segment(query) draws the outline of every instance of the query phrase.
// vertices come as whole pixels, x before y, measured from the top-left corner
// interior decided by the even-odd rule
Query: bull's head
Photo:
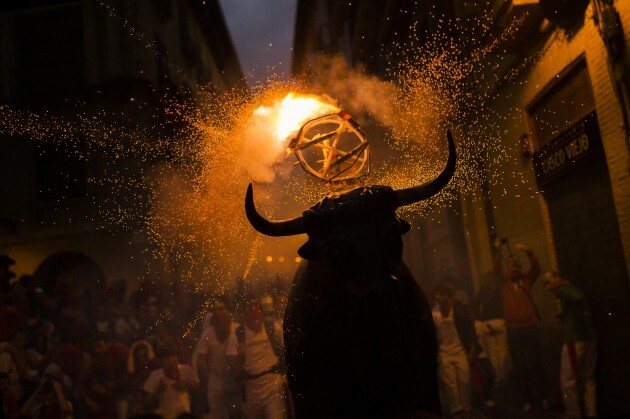
[[[436,194],[446,186],[455,172],[456,160],[456,152],[454,142],[449,130],[448,135],[449,154],[447,163],[441,173],[428,183],[396,191],[387,186],[360,187],[349,191],[329,195],[306,211],[299,217],[289,220],[275,221],[269,220],[257,212],[254,202],[252,184],[248,187],[245,203],[246,215],[253,227],[261,233],[270,236],[288,236],[306,233],[310,238],[297,252],[308,261],[322,261],[327,269],[346,276],[346,269],[350,269],[355,273],[358,266],[368,266],[363,276],[373,277],[382,273],[384,269],[394,276],[392,269],[387,269],[392,262],[402,258],[402,243],[401,236],[410,229],[409,224],[396,216],[396,208],[424,200]]]

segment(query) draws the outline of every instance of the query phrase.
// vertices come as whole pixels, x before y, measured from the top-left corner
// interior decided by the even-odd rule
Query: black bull
[[[285,350],[289,382],[297,418],[377,418],[422,417],[441,414],[437,380],[437,342],[430,308],[425,296],[402,259],[402,235],[410,229],[409,224],[396,216],[396,208],[425,199],[437,193],[447,185],[455,170],[456,154],[453,139],[448,132],[449,158],[444,169],[432,182],[399,191],[386,186],[362,187],[339,194],[331,194],[293,220],[269,221],[255,210],[251,183],[246,194],[246,215],[255,229],[266,235],[281,236],[308,233],[308,240],[298,251],[304,260],[296,274],[285,315],[284,326]]]

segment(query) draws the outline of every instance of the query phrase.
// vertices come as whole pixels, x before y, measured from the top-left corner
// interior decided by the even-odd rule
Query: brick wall
[[[532,68],[501,93],[494,106],[500,120],[505,121],[499,130],[506,133],[502,141],[503,150],[496,151],[503,156],[491,170],[501,173],[500,180],[490,187],[497,233],[503,237],[509,237],[512,243],[519,242],[527,243],[540,257],[543,269],[557,269],[549,210],[537,187],[531,161],[520,156],[518,140],[522,134],[529,131],[523,111],[538,98],[559,76],[563,71],[580,59],[585,59],[591,81],[601,136],[611,184],[614,204],[618,221],[626,268],[630,273],[630,163],[628,142],[622,124],[622,111],[612,85],[608,69],[606,51],[593,20],[592,4],[587,11],[583,27],[571,36],[567,36],[561,31],[554,31],[540,52],[540,58]],[[629,366],[602,350],[602,359],[607,358],[608,372],[600,370],[602,414],[621,414],[630,412],[630,405],[624,401],[623,392],[630,391],[628,382],[624,377]],[[540,283],[534,289],[534,297],[543,318],[543,330],[549,330],[554,327],[553,316],[557,310],[556,302],[543,288]],[[630,0],[616,0],[615,5],[621,17],[627,39],[630,43]],[[619,328],[606,331],[608,338],[625,335]],[[548,358],[548,365],[555,363],[553,358]],[[610,351],[608,343],[604,349]]]
[[[588,34],[584,41],[587,51],[587,62],[591,76],[604,148],[606,154],[621,236],[628,272],[630,271],[630,147],[623,126],[623,117],[619,102],[614,92],[608,70],[604,45],[593,24],[589,22],[587,26]],[[630,44],[630,2],[626,0],[616,0],[615,6],[620,15],[625,34],[626,42]]]
[[[628,143],[622,125],[622,112],[609,77],[604,45],[592,19],[593,11],[590,5],[582,29],[570,38],[559,31],[554,32],[543,48],[542,57],[533,68],[502,93],[495,104],[495,110],[504,117],[506,134],[502,142],[505,154],[495,170],[502,174],[500,182],[491,186],[492,198],[495,208],[496,226],[499,235],[510,237],[514,240],[525,241],[541,254],[541,262],[549,268],[557,268],[552,245],[553,241],[545,202],[538,192],[531,163],[521,158],[518,141],[521,134],[529,131],[524,117],[518,113],[534,100],[565,69],[584,55],[591,79],[602,140],[606,156],[627,267],[630,272],[630,164]],[[621,16],[627,39],[630,40],[630,1],[616,1],[615,5]]]

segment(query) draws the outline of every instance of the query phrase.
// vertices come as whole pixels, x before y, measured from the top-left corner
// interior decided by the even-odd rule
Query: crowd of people
[[[236,294],[203,296],[198,293],[186,297],[186,305],[163,292],[150,281],[144,281],[137,290],[128,291],[124,280],[79,293],[62,280],[54,284],[39,284],[31,276],[22,276],[19,280],[5,281],[0,294],[0,369],[1,411],[5,418],[181,418],[286,418],[288,401],[283,360],[281,314],[286,296],[276,286],[254,291],[237,286]],[[208,307],[207,313],[200,312],[199,307]]]
[[[472,393],[488,408],[496,407],[492,391],[498,387],[505,387],[509,378],[518,388],[523,413],[530,414],[535,405],[542,410],[549,410],[549,392],[542,354],[540,330],[540,316],[532,296],[533,286],[541,275],[541,269],[537,256],[523,244],[516,244],[513,250],[524,253],[530,267],[524,271],[521,258],[509,248],[505,240],[496,242],[494,271],[488,273],[473,302],[468,304],[458,297],[452,282],[439,283],[433,290],[435,304],[433,315],[439,347],[439,371],[440,391],[445,412],[455,418],[467,417],[472,409]],[[547,271],[542,276],[543,285],[558,299],[560,308],[558,316],[563,343],[561,355],[560,389],[566,418],[597,417],[594,374],[597,355],[597,338],[588,301],[580,289],[555,271]],[[507,245],[507,256],[500,250]]]
[[[281,419],[291,417],[291,399],[287,384],[283,346],[282,319],[287,292],[278,285],[252,293],[241,280],[232,295],[211,296],[191,295],[184,304],[164,295],[151,281],[144,281],[137,290],[127,290],[123,280],[78,294],[61,280],[54,284],[39,284],[29,275],[3,284],[0,294],[0,383],[2,410],[6,418],[158,418]],[[597,338],[586,297],[575,285],[554,271],[542,274],[536,254],[521,244],[513,249],[528,258],[528,269],[524,271],[521,259],[510,249],[506,256],[500,250],[506,243],[497,243],[494,272],[489,272],[472,302],[459,297],[452,283],[437,283],[430,296],[435,303],[433,313],[438,342],[440,391],[445,414],[457,418],[469,416],[475,400],[490,410],[495,406],[493,391],[511,381],[518,385],[524,413],[548,408],[543,366],[538,312],[531,295],[537,278],[559,300],[563,342],[561,357],[560,384],[567,417],[596,417],[594,370],[597,356]],[[197,326],[190,327],[202,306],[209,308]]]

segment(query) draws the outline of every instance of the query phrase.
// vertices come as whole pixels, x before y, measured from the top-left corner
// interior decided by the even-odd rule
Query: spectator
[[[532,251],[522,244],[514,245],[515,250],[523,251],[527,256],[531,265],[529,271],[523,272],[519,258],[510,251],[509,246],[505,272],[501,268],[501,245],[508,241],[496,242],[495,273],[503,278],[503,297],[504,315],[507,331],[509,349],[513,365],[513,373],[521,392],[524,413],[530,413],[532,409],[532,402],[540,399],[543,410],[548,409],[545,387],[545,383],[540,342],[540,333],[538,328],[539,318],[538,312],[531,295],[533,287],[540,273],[540,267],[538,259]]]
[[[54,344],[40,365],[40,370],[45,369],[49,364],[53,363],[59,366],[63,373],[69,377],[73,382],[78,383],[81,377],[81,374],[88,363],[88,355],[82,346],[76,343],[77,339],[73,333],[60,331],[55,333],[53,341],[57,341],[55,346]]]
[[[131,293],[129,297],[129,302],[136,311],[142,310],[146,305],[151,304],[155,305],[160,299],[160,294],[155,283],[148,279],[145,279],[140,285],[138,289]]]
[[[72,404],[69,400],[70,389],[68,388],[69,378],[63,376],[61,370],[52,363],[47,369],[40,381],[36,390],[20,409],[20,417],[34,418],[59,419],[70,417],[73,413],[73,409]]]
[[[25,322],[22,314],[17,307],[17,302],[12,295],[4,296],[0,295],[0,343],[7,342],[12,337],[14,332]]]
[[[173,419],[184,413],[191,413],[190,391],[199,387],[199,381],[190,365],[179,364],[177,347],[171,343],[165,343],[158,347],[157,352],[158,357],[162,365],[162,368],[152,371],[144,385],[144,390],[146,394],[146,404],[150,409],[155,409],[167,419]]]
[[[132,397],[131,378],[127,371],[127,363],[129,350],[127,346],[119,342],[111,342],[108,333],[97,333],[93,345],[94,357],[90,365],[82,378],[81,395],[88,409],[92,412],[91,416],[105,417],[109,415],[121,419],[126,419],[129,411],[129,402]]]
[[[140,328],[140,324],[136,317],[132,306],[127,303],[121,303],[119,306],[118,315],[114,323],[114,335],[123,343],[130,344],[137,338]]]
[[[477,340],[472,313],[466,305],[454,299],[454,291],[450,284],[440,283],[434,289],[437,306],[433,311],[433,315],[438,341],[438,373],[450,412],[456,418],[461,417],[471,410],[471,382],[470,365],[477,355]]]
[[[216,301],[212,308],[212,317],[211,327],[204,331],[196,345],[195,351],[199,374],[203,382],[207,383],[207,398],[210,417],[217,419],[224,419],[235,418],[239,416],[242,402],[242,390],[227,362],[227,349],[229,345],[236,346],[237,338],[234,331],[239,325],[232,322],[232,317],[224,302]]]
[[[55,331],[55,327],[53,323],[45,318],[43,303],[37,298],[38,294],[37,292],[33,292],[29,299],[27,300],[26,309],[28,316],[25,323],[29,337],[38,332],[44,333],[47,338],[51,337]],[[44,291],[40,288],[39,289],[42,293]]]
[[[156,348],[164,344],[172,344],[178,349],[178,360],[187,365],[191,365],[191,348],[187,346],[183,339],[171,331],[166,322],[162,321],[158,321],[153,327],[152,334],[147,336],[146,339]]]
[[[586,298],[580,289],[554,271],[548,271],[543,276],[543,282],[546,288],[559,299],[561,308],[559,316],[562,324],[563,345],[561,355],[561,370],[560,379],[566,413],[569,418],[588,417],[596,417],[596,383],[594,375],[597,357],[597,335],[593,322],[590,307]]]
[[[248,418],[263,417],[267,419],[282,419],[287,417],[287,408],[283,385],[284,379],[283,374],[284,370],[283,353],[280,337],[280,331],[275,327],[273,322],[265,322],[259,301],[255,299],[250,299],[245,306],[244,319],[244,324],[237,335],[241,335],[241,345],[237,346],[232,343],[227,350],[227,354],[233,357],[238,357],[237,369],[244,371],[245,382],[243,411]]]
[[[129,353],[127,366],[127,370],[131,377],[132,386],[134,395],[132,412],[139,413],[147,412],[144,405],[144,395],[143,391],[144,384],[151,373],[155,370],[159,368],[159,363],[155,358],[155,354],[152,345],[148,342],[144,340],[138,340],[132,344]]]
[[[12,333],[11,341],[0,344],[0,348],[3,352],[0,356],[0,371],[7,372],[11,379],[11,385],[13,393],[20,399],[28,392],[29,386],[29,379],[33,379],[37,380],[37,372],[29,369],[28,359],[26,353],[28,335],[25,328],[19,328]]]
[[[139,336],[145,336],[149,334],[158,322],[160,322],[161,313],[159,307],[155,304],[151,303],[143,306],[141,310],[139,311],[140,315],[139,322],[140,323]]]
[[[510,370],[510,366],[511,362],[509,357],[507,333],[503,312],[503,298],[502,294],[503,280],[501,276],[497,276],[492,272],[487,272],[483,281],[477,293],[475,314],[484,329],[481,333],[481,343],[486,353],[494,371],[495,381],[495,385],[501,387],[505,386]]]
[[[47,355],[49,351],[49,344],[48,339],[46,335],[40,332],[31,337],[31,341],[26,350],[26,355],[28,364],[31,369],[39,370],[43,361]]]
[[[494,371],[491,363],[489,359],[488,353],[484,345],[484,336],[491,332],[486,326],[485,324],[479,321],[474,321],[479,350],[479,354],[474,360],[471,365],[471,371],[473,379],[477,389],[478,394],[486,407],[494,407],[496,404],[492,397],[492,393],[494,385]]]
[[[95,311],[95,316],[93,322],[93,333],[106,333],[112,335],[114,328],[108,312],[106,306],[103,304],[97,304]]]
[[[28,342],[30,329],[24,327],[15,331],[11,342],[7,343],[5,347],[5,351],[9,352],[12,356],[18,371],[20,379],[20,385],[23,397],[30,395],[37,387],[39,380],[39,369],[42,362],[33,364],[30,362]]]

